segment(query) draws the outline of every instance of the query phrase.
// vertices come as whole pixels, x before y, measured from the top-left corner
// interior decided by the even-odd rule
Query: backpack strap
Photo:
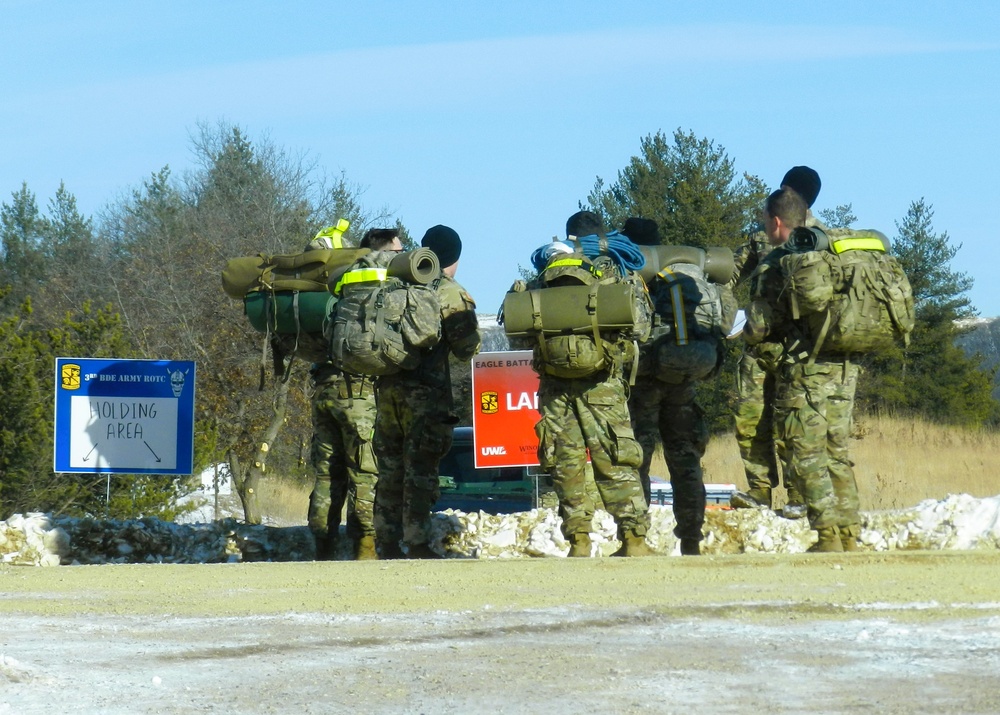
[[[604,343],[601,337],[597,312],[597,295],[600,284],[596,282],[589,287],[587,309],[590,315],[592,331],[598,354],[598,364],[607,358],[606,352],[604,348]]]
[[[675,340],[677,345],[688,345],[690,337],[681,283],[674,272],[668,267],[664,267],[657,275],[665,282],[670,293],[674,326]]]
[[[547,363],[549,359],[549,355],[541,319],[541,299],[539,291],[529,291],[529,294],[532,306],[532,327],[537,333],[539,349],[543,363]]]
[[[632,364],[628,380],[629,386],[634,386],[635,384],[639,366],[639,358],[640,350],[638,341],[634,340],[632,341],[633,347],[633,353]]]
[[[374,326],[371,332],[373,338],[372,345],[380,345],[386,333],[384,303],[385,305],[385,288],[384,284],[374,290],[370,300],[374,301],[375,313],[374,317],[370,315],[370,312],[366,311],[365,320],[371,326],[374,319]]]

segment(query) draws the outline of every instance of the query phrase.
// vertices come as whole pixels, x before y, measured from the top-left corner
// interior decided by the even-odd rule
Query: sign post
[[[55,376],[55,414],[54,471],[58,473],[121,473],[190,475],[193,470],[193,443],[195,376],[195,363],[190,361],[130,360],[78,358],[57,358]]]

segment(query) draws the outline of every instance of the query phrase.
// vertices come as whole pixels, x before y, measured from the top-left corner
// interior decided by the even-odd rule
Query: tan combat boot
[[[591,557],[591,541],[589,533],[577,533],[570,536],[571,546],[567,557]]]
[[[623,536],[623,546],[621,550],[623,556],[628,557],[643,557],[656,555],[656,552],[649,548],[644,535],[639,535],[632,531],[626,531]]]
[[[752,488],[745,492],[739,491],[734,492],[730,498],[730,506],[735,509],[766,507],[770,509],[772,505],[772,495],[770,489],[764,489]]]
[[[839,531],[837,527],[831,527],[816,529],[818,536],[817,542],[810,547],[807,551],[816,553],[825,552],[843,552],[844,550],[841,540]]]
[[[844,552],[851,552],[860,551],[859,540],[861,530],[860,525],[856,524],[838,527],[840,538]]]
[[[360,538],[357,545],[357,553],[356,558],[359,560],[374,560],[378,559],[374,536],[370,535],[365,535]]]

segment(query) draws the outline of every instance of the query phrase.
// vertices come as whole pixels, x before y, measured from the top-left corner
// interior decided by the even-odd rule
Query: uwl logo
[[[481,452],[483,456],[489,456],[504,455],[506,454],[506,450],[504,446],[487,446],[481,448]]]

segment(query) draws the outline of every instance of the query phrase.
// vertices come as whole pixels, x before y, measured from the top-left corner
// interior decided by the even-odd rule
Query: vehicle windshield
[[[474,457],[471,445],[454,445],[447,455],[442,459],[439,469],[439,475],[446,477],[452,477],[457,483],[507,481],[521,481],[523,477],[523,471],[521,467],[498,467],[475,469],[474,464]]]

